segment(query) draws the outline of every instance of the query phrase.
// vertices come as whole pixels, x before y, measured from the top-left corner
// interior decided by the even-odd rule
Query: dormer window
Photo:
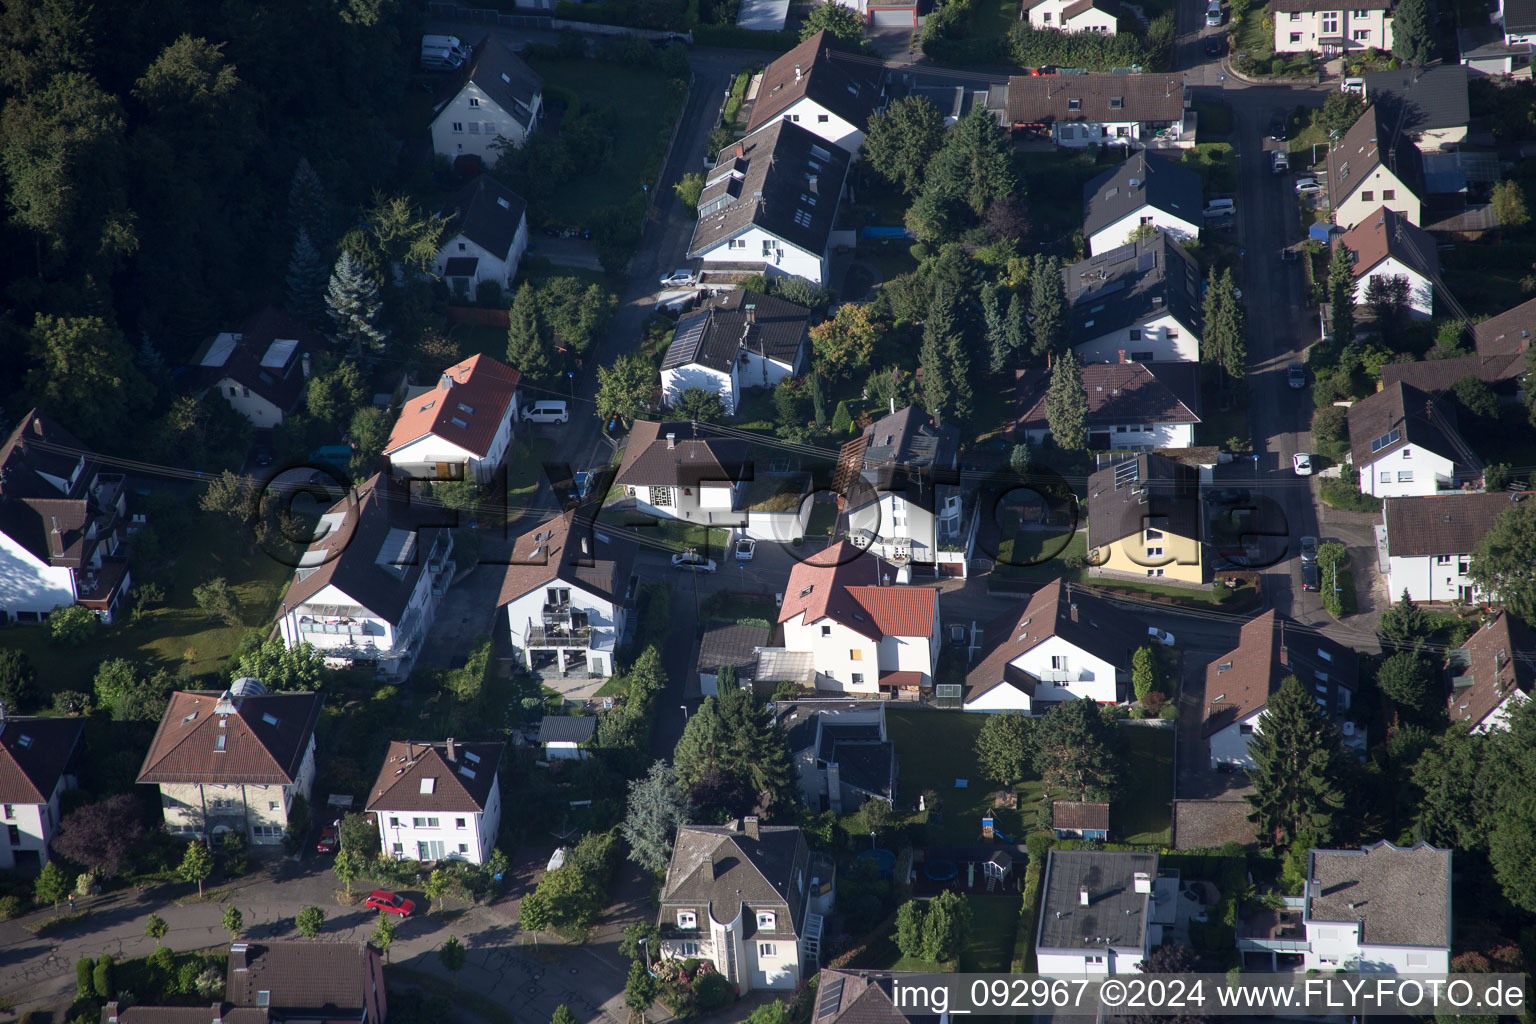
[[[774,930],[776,927],[776,914],[773,912],[760,911],[757,915],[757,925],[759,929],[766,930]]]
[[[419,789],[420,794],[425,795],[432,795],[435,791],[435,777],[425,777],[420,780]]]
[[[1111,97],[1109,101],[1109,108],[1115,110],[1123,109],[1123,97]]]
[[[678,911],[676,919],[678,928],[684,930],[692,930],[697,929],[697,917],[695,912],[689,911]]]
[[[1081,99],[1068,99],[1068,109],[1071,111],[1077,111],[1081,110]]]

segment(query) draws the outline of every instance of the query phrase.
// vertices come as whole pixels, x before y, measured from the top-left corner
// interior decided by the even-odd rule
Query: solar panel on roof
[[[843,987],[845,979],[841,977],[834,977],[821,986],[817,1010],[817,1019],[828,1016],[835,1015],[840,1005]]]

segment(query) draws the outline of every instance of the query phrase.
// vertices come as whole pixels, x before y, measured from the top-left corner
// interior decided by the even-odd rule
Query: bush
[[[113,982],[113,974],[114,958],[109,954],[103,954],[94,966],[92,977],[93,990],[98,998],[105,999],[111,998],[114,991]]]
[[[788,31],[763,31],[743,29],[733,25],[699,25],[692,30],[695,46],[767,51],[782,53],[795,47],[800,41],[796,33]],[[582,8],[594,6],[586,3]]]
[[[76,999],[81,1000],[90,998],[94,991],[93,981],[94,967],[93,961],[87,957],[82,957],[76,961],[77,986]]]
[[[22,900],[18,897],[13,895],[8,895],[0,898],[0,920],[9,920],[17,916],[24,911]]]
[[[54,610],[48,617],[48,626],[51,643],[61,646],[76,647],[86,644],[93,638],[100,626],[100,620],[94,611],[79,605],[72,605]]]

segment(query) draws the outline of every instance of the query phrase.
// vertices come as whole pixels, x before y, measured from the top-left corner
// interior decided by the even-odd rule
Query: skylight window
[[[473,407],[461,402],[457,404],[459,410],[469,415],[473,415],[475,411]]]
[[[464,754],[465,760],[473,764],[478,764],[481,760],[479,755],[470,751],[465,751]]]
[[[23,734],[18,739],[18,747],[27,748],[32,745],[33,739],[29,734]]]
[[[1109,104],[1110,109],[1123,109],[1123,97],[1110,97]]]
[[[216,752],[222,752],[226,751],[227,733],[220,732],[216,737],[215,748]]]
[[[435,791],[435,777],[425,777],[420,780],[420,787],[419,792],[423,795],[432,795]]]
[[[263,713],[262,718],[263,723],[276,727],[279,723],[279,719],[275,716],[269,713]]]
[[[468,425],[466,420],[456,416],[451,419],[452,424],[462,429],[467,429]]]
[[[475,770],[467,766],[461,766],[458,773],[472,781],[476,776]]]
[[[800,593],[800,597],[804,597],[808,596],[813,592],[814,584],[806,586]]]
[[[188,724],[194,721],[198,716],[198,712],[194,711],[183,718],[183,724]]]
[[[830,159],[830,152],[823,147],[813,144],[810,148],[810,153],[818,159],[824,161]]]
[[[435,398],[423,404],[419,408],[418,412],[426,412],[432,409],[435,405]]]
[[[1387,447],[1398,442],[1401,438],[1401,432],[1400,428],[1394,428],[1387,433],[1375,439],[1371,442],[1370,449],[1371,453],[1374,454]]]

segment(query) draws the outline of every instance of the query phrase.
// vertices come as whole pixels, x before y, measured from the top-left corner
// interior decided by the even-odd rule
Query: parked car
[[[1314,563],[1317,558],[1317,538],[1313,536],[1302,536],[1299,541],[1300,551],[1300,556],[1303,564]]]
[[[1289,364],[1287,371],[1287,382],[1290,388],[1299,390],[1306,388],[1307,380],[1305,365],[1299,362]]]
[[[1310,562],[1302,564],[1302,591],[1318,592],[1320,588],[1319,583],[1319,571],[1316,562]]]
[[[1285,111],[1277,111],[1271,121],[1269,133],[1269,137],[1275,141],[1284,142],[1288,140],[1288,117]]]
[[[259,444],[254,447],[252,457],[256,465],[260,467],[266,467],[271,465],[274,459],[274,452],[271,446],[264,444]]]
[[[711,573],[715,572],[717,567],[714,560],[706,558],[692,549],[672,556],[671,563],[675,569],[698,572]]]
[[[1297,452],[1293,455],[1292,460],[1293,469],[1296,475],[1301,476],[1311,476],[1313,469],[1310,454]]]
[[[1276,175],[1282,175],[1289,172],[1288,155],[1286,151],[1277,149],[1272,151],[1272,172]]]
[[[1222,21],[1222,9],[1220,0],[1208,0],[1205,22],[1207,26],[1215,27],[1220,25]]]
[[[1166,631],[1155,627],[1148,627],[1147,632],[1148,636],[1163,646],[1173,646],[1175,643],[1175,637]]]
[[[1294,188],[1297,194],[1301,195],[1321,193],[1325,190],[1325,186],[1314,176],[1305,176],[1298,179],[1295,183]]]
[[[661,278],[659,284],[664,287],[688,286],[696,283],[697,277],[693,272],[685,268],[678,268],[668,275]]]
[[[570,420],[567,404],[564,400],[541,400],[524,407],[522,411],[522,417],[525,422],[546,423],[566,423]]]
[[[1206,37],[1204,44],[1204,52],[1210,56],[1220,56],[1223,51],[1223,42],[1220,34],[1214,34]]]
[[[397,915],[402,918],[408,917],[414,910],[414,901],[387,890],[373,890],[365,900],[365,906],[369,909]]]
[[[751,538],[739,538],[735,545],[735,556],[737,560],[742,562],[749,561],[754,557],[755,551],[755,540]]]
[[[1298,254],[1295,249],[1287,247],[1280,250],[1279,257],[1282,262],[1289,263],[1295,263],[1298,259]]]
[[[1231,199],[1216,199],[1207,203],[1203,211],[1203,217],[1208,218],[1220,218],[1233,216],[1235,212],[1235,201]]]
[[[339,847],[339,833],[336,824],[323,829],[316,847],[318,853],[335,853]]]

